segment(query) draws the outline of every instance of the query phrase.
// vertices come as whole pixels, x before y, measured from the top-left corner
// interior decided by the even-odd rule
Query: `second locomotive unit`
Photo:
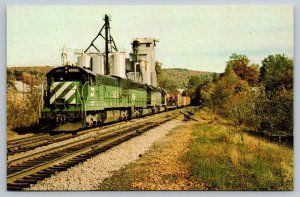
[[[157,87],[157,83],[155,65],[155,48],[157,40],[150,38],[138,38],[133,40],[132,45],[133,52],[129,54],[130,58],[125,59],[125,53],[119,52],[118,51],[114,41],[110,34],[109,18],[106,14],[104,19],[105,23],[96,37],[85,51],[78,56],[77,65],[73,65],[66,63],[51,70],[47,75],[47,85],[44,95],[44,106],[40,120],[42,122],[57,124],[56,131],[74,131],[86,127],[94,126],[109,122],[128,119],[149,114],[160,112],[166,110],[166,91]],[[103,37],[105,41],[105,52],[101,53],[93,43],[99,36]],[[90,47],[94,47],[97,52],[89,52]],[[105,35],[102,34],[104,30]]]

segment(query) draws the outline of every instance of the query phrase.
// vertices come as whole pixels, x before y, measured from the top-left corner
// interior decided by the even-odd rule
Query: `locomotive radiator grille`
[[[76,83],[72,82],[54,82],[50,87],[50,104],[53,104],[54,102],[59,100],[59,101],[63,100],[65,104],[76,104],[76,90],[77,88]]]

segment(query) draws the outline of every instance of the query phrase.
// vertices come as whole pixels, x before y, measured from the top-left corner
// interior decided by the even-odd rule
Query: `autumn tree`
[[[29,85],[30,89],[32,89],[36,86],[41,84],[45,78],[46,77],[40,77],[37,75],[33,75],[29,73],[25,72],[23,72],[21,76],[17,78],[20,80],[24,83],[27,83],[25,84]]]
[[[247,81],[251,86],[255,86],[259,78],[259,65],[255,64],[250,64],[250,61],[247,56],[238,54],[232,54],[230,57],[229,62],[228,60],[226,69],[232,68],[236,74],[238,76],[243,80]]]
[[[39,86],[42,84],[45,79],[45,74],[34,70],[30,70],[30,68],[8,68],[7,77],[7,120],[9,128],[14,129],[20,127],[25,127],[36,124],[38,120],[40,114],[42,99],[42,91]],[[13,83],[15,80],[19,80],[28,85],[29,85],[30,91],[28,92],[21,93],[16,90]]]
[[[246,56],[233,54],[227,63],[225,72],[220,74],[218,79],[216,79],[201,88],[201,99],[204,105],[211,107],[215,112],[224,117],[229,119],[237,125],[243,124],[258,131],[262,131],[270,136],[277,133],[284,133],[287,135],[293,135],[293,60],[283,55],[270,55],[262,61],[262,66],[259,73],[259,65],[249,64],[250,60]],[[254,89],[250,87],[256,84],[260,86]],[[257,83],[259,79],[260,84]]]

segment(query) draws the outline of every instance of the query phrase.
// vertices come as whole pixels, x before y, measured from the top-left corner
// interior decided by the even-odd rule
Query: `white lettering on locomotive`
[[[90,96],[93,97],[94,97],[95,93],[95,89],[96,88],[92,87],[90,89]]]
[[[79,72],[79,69],[77,68],[70,68],[69,67],[68,72]]]

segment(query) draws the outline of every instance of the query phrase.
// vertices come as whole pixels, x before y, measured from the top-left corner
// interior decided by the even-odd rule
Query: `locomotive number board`
[[[65,70],[63,69],[58,69],[54,72],[59,73],[64,73],[62,72],[69,73],[75,73],[80,72],[80,69],[78,68],[70,68],[66,69]]]

